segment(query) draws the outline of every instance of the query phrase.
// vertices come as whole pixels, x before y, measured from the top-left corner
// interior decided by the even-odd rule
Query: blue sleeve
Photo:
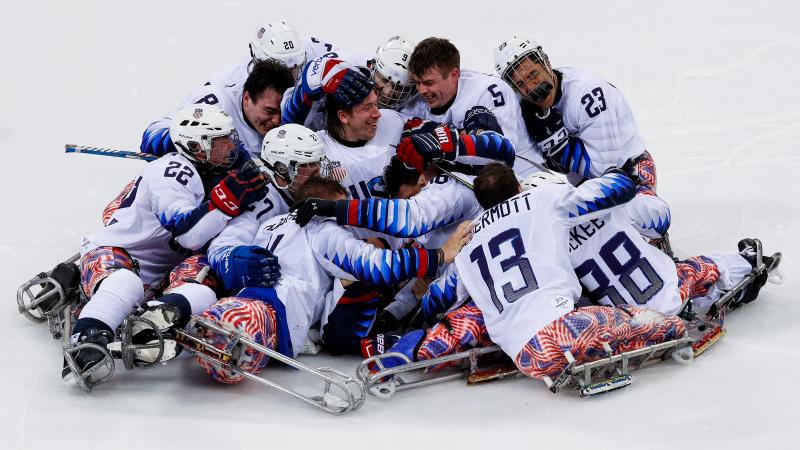
[[[513,166],[515,155],[515,149],[509,140],[503,136],[495,132],[490,131],[477,134],[473,134],[463,135],[459,137],[460,144],[458,148],[458,153],[455,162],[471,165],[484,165],[494,161],[499,161],[504,163],[509,166]]]
[[[164,125],[162,121],[152,123],[145,131],[144,131],[140,148],[140,152],[159,156],[177,151],[169,136],[169,127],[163,128],[159,125]]]
[[[636,196],[636,187],[632,179],[626,174],[619,172],[611,172],[600,177],[588,180],[576,188],[572,189],[569,194],[560,200],[560,209],[567,217],[569,222],[577,224],[583,221],[592,219],[604,215],[608,209],[627,203]]]
[[[430,284],[428,292],[423,297],[420,304],[422,313],[426,323],[433,324],[439,321],[441,316],[447,312],[458,299],[457,291],[458,281],[458,275],[455,269],[455,264],[450,264],[443,274]]]

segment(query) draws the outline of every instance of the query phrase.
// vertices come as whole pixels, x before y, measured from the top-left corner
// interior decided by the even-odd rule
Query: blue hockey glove
[[[280,281],[280,265],[277,258],[265,248],[256,246],[237,246],[224,255],[217,269],[218,275],[227,289],[236,291],[244,287],[273,287]]]
[[[503,131],[498,122],[496,117],[492,111],[485,107],[481,106],[474,106],[465,114],[464,125],[464,131],[468,134],[477,134],[486,131],[493,131],[502,135]]]

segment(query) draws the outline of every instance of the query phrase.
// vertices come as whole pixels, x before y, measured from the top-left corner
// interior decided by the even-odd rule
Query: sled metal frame
[[[17,303],[19,312],[25,317],[35,323],[47,322],[51,336],[57,340],[63,337],[65,329],[65,311],[70,305],[66,299],[66,294],[63,288],[51,275],[52,271],[42,272],[20,286],[17,292]],[[30,290],[38,285],[42,291],[48,283],[55,288],[39,298]],[[51,310],[46,312],[41,309],[41,305],[54,297],[58,298]],[[86,303],[86,299],[81,289],[79,289],[79,299],[74,306],[79,306]],[[80,257],[79,252],[68,259],[63,263],[76,263]]]
[[[178,342],[186,349],[206,361],[224,369],[240,374],[246,378],[289,395],[313,407],[334,415],[341,415],[358,410],[363,405],[366,398],[366,391],[363,383],[333,368],[323,367],[315,369],[253,341],[239,332],[225,329],[216,323],[196,315],[190,321],[185,330],[177,331]],[[285,364],[309,374],[323,381],[325,385],[322,395],[314,396],[305,395],[262,376],[245,371],[238,366],[237,358],[247,347]],[[204,339],[196,335],[203,329],[228,338],[227,345],[221,350]],[[331,391],[334,386],[344,394],[344,399]]]
[[[115,363],[110,351],[106,347],[91,343],[82,343],[74,346],[71,340],[71,333],[72,327],[71,320],[73,312],[71,306],[67,306],[64,312],[64,340],[62,352],[64,360],[72,373],[75,381],[82,389],[88,393],[96,386],[110,380],[113,376],[115,369]],[[80,370],[75,360],[75,356],[80,351],[86,349],[94,349],[100,351],[104,355],[103,359],[91,368],[84,371]],[[108,372],[96,379],[92,379],[92,376],[102,368],[105,368]]]
[[[500,348],[495,344],[488,347],[475,348],[465,351],[428,360],[413,362],[404,354],[392,352],[375,355],[364,360],[357,367],[356,376],[366,387],[370,394],[383,398],[389,398],[396,392],[440,383],[467,377],[470,385],[515,375],[519,372],[515,366],[511,369],[501,368],[482,370],[479,365],[481,357],[498,356],[507,358]],[[404,379],[399,375],[415,372],[435,366],[468,360],[468,366],[459,370],[455,373],[442,374],[409,381]],[[402,359],[403,364],[387,368],[383,362],[388,359]],[[372,373],[371,366],[377,367],[378,371]]]
[[[618,354],[614,354],[608,343],[603,343],[603,347],[607,357],[578,365],[573,355],[568,351],[563,353],[568,362],[567,367],[554,379],[547,376],[543,377],[543,381],[551,392],[555,393],[568,388],[578,388],[581,397],[587,397],[626,387],[632,383],[633,379],[629,372],[634,369],[638,369],[670,357],[683,364],[689,364],[694,358],[694,352],[692,348],[693,339],[687,335],[677,339]]]

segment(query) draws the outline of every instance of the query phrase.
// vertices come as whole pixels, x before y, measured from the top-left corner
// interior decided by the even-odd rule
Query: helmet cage
[[[196,162],[209,165],[214,167],[227,168],[231,166],[234,162],[242,145],[235,130],[231,132],[209,133],[201,135],[199,141],[195,140],[187,142],[188,149],[179,143],[179,146],[188,157]],[[228,139],[232,143],[232,147],[228,148],[222,139]]]
[[[383,108],[393,109],[398,107],[410,98],[416,91],[414,84],[403,85],[398,81],[392,81],[391,77],[384,76],[377,68],[377,63],[370,68],[370,74],[375,85],[375,89],[379,106]]]
[[[541,46],[526,40],[519,48],[523,48],[527,43],[529,47],[525,49],[520,53],[516,55],[512,61],[504,68],[501,74],[501,78],[509,84],[520,96],[529,101],[536,102],[527,89],[525,82],[535,78],[539,73],[535,70],[525,73],[520,70],[520,66],[525,60],[529,60],[534,63],[539,63],[544,69],[551,79],[554,79],[554,74],[548,57],[543,51]],[[522,87],[514,81],[515,78],[521,81]]]

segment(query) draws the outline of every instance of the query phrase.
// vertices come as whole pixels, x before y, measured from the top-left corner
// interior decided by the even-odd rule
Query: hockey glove
[[[264,175],[252,161],[248,161],[237,171],[233,171],[217,184],[212,190],[210,196],[210,200],[213,206],[229,216],[234,217],[239,215],[242,209],[250,204],[263,198],[267,192],[267,181]]]
[[[397,148],[397,156],[406,166],[414,168],[420,173],[424,173],[430,162],[436,163],[444,160],[449,161],[455,161],[457,154],[459,139],[457,132],[446,125],[440,125],[431,132],[419,133],[406,138],[403,138]]]
[[[280,279],[280,265],[277,258],[265,248],[256,246],[237,246],[223,255],[219,268],[218,273],[226,289],[236,291],[245,287],[274,287]]]
[[[403,131],[401,135],[402,138],[409,137],[416,134],[423,133],[429,133],[439,126],[441,126],[439,122],[418,118],[420,117],[415,117],[410,119],[404,124]]]
[[[531,115],[527,125],[528,130],[532,138],[538,146],[546,159],[556,159],[555,155],[561,151],[566,145],[568,141],[568,135],[563,123],[562,115],[552,108],[543,115],[535,114]]]
[[[502,135],[503,131],[498,122],[496,117],[492,111],[485,107],[481,106],[474,106],[465,114],[464,125],[464,131],[468,134],[479,134],[486,131],[493,131]]]
[[[309,105],[314,101],[320,100],[326,94],[331,95],[342,105],[349,106],[361,102],[371,91],[373,86],[371,81],[355,67],[339,59],[333,58],[321,58],[308,63],[303,73],[300,86],[303,97],[303,102]]]
[[[292,206],[292,211],[296,212],[295,221],[299,226],[303,227],[307,225],[313,217],[317,216],[324,217],[336,217],[336,201],[326,200],[315,198],[309,198]]]

